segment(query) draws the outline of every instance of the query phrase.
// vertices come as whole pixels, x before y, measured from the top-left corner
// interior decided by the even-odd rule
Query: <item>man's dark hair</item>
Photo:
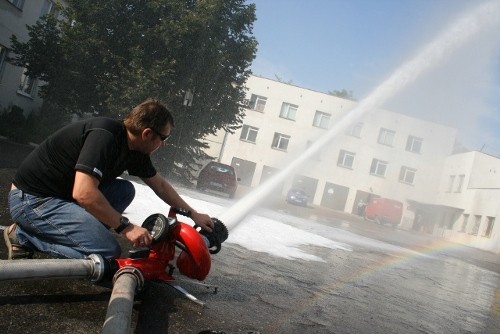
[[[172,114],[166,106],[155,99],[148,99],[132,109],[127,116],[123,120],[126,127],[130,132],[136,135],[146,128],[150,128],[156,131],[159,131],[168,124],[174,127],[174,120]]]

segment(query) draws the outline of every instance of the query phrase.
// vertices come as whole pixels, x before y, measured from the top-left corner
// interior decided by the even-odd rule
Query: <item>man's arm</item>
[[[99,180],[95,177],[80,171],[76,171],[72,195],[75,201],[98,220],[111,228],[116,229],[120,224],[121,214],[113,208],[109,202],[99,189]],[[131,224],[121,232],[132,243],[134,247],[145,246],[149,245],[152,241],[152,238],[149,232],[145,229],[139,226]]]
[[[166,203],[172,207],[176,207],[186,209],[191,211],[191,217],[193,221],[203,229],[211,232],[213,227],[213,223],[210,217],[206,214],[199,213],[186,203],[177,192],[166,179],[163,178],[160,174],[156,173],[154,177],[148,178],[141,178],[156,194],[160,198]]]

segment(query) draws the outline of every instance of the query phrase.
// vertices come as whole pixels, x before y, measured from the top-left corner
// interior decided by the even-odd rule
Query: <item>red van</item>
[[[373,198],[367,206],[365,207],[364,214],[365,219],[371,220],[375,221],[380,224],[390,224],[394,226],[399,225],[402,217],[403,207],[403,203],[395,200],[384,198]]]

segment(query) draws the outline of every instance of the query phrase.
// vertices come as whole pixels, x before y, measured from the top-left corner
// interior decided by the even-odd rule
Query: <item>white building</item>
[[[469,245],[474,247],[492,251],[500,254],[500,225],[495,221],[500,213],[500,159],[477,151],[473,151],[450,156],[446,159],[439,188],[439,194],[435,203],[440,204],[436,209],[436,214],[432,215],[431,223],[429,232],[447,239]],[[430,207],[423,206],[424,211]]]
[[[492,183],[480,169],[484,164],[476,155],[463,157],[452,155],[457,131],[452,128],[396,113],[383,110],[370,110],[359,119],[350,122],[347,128],[338,130],[333,139],[315,153],[278,188],[276,196],[283,196],[290,187],[299,187],[306,191],[311,199],[311,204],[355,214],[359,200],[366,202],[375,195],[404,202],[404,212],[400,228],[424,231],[498,252],[499,233],[493,227],[499,204],[492,191],[479,191],[477,187]],[[294,159],[300,159],[315,140],[326,134],[342,117],[349,117],[349,111],[356,107],[356,102],[269,79],[251,76],[247,82],[248,94],[248,105],[242,128],[233,134],[223,133],[206,139],[210,144],[209,154],[221,162],[232,165],[240,178],[240,195],[249,188],[255,187],[289,164]],[[478,243],[470,234],[454,233],[441,226],[458,226],[457,220],[463,219],[462,213],[473,219],[478,215],[482,216],[478,234],[488,235],[491,240]],[[461,181],[464,192],[447,192],[443,190],[451,180],[453,174],[456,188]],[[493,158],[498,166],[494,170],[500,171],[500,160]],[[476,226],[469,222],[469,228],[475,232]],[[478,204],[487,197],[488,203]],[[455,159],[464,159],[454,163]],[[452,170],[460,166],[461,170]]]
[[[41,17],[50,13],[55,9],[52,1],[48,0],[2,0],[0,3],[0,113],[11,110],[12,106],[17,106],[23,109],[25,116],[34,111],[36,111],[40,108],[42,101],[38,96],[39,81],[24,75],[24,68],[14,66],[6,62],[10,47],[10,39],[13,34],[16,35],[19,41],[24,42],[28,41],[29,37],[26,25],[33,25]]]

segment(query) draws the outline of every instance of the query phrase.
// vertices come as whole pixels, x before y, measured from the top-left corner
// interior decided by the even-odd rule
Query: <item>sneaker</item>
[[[17,224],[13,224],[5,228],[3,233],[6,246],[8,250],[8,260],[23,259],[31,259],[33,256],[33,251],[30,249],[22,246],[18,244],[17,236],[15,232],[17,228]]]

